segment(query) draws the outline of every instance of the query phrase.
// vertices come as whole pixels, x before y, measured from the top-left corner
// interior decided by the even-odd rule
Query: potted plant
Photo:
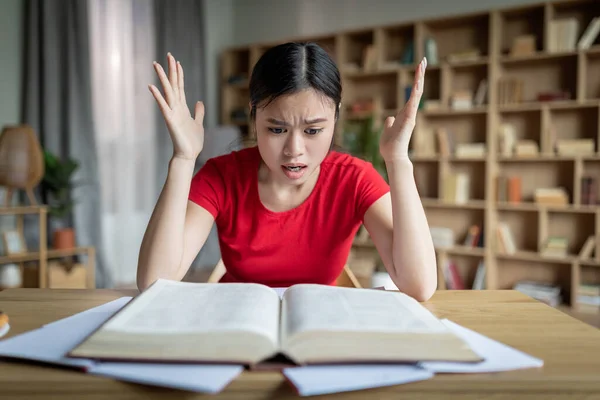
[[[365,117],[348,122],[344,134],[344,147],[352,154],[362,159],[371,163],[374,167],[386,180],[388,179],[385,164],[380,154],[379,147],[380,136],[383,131],[383,125],[378,126],[376,123],[376,115],[370,114]]]
[[[62,160],[59,157],[47,150],[44,150],[45,173],[42,182],[45,188],[47,196],[47,203],[52,224],[52,247],[58,249],[72,248],[75,247],[75,233],[70,222],[71,214],[74,204],[71,194],[71,190],[74,186],[71,180],[73,175],[79,166],[78,162],[69,158]]]

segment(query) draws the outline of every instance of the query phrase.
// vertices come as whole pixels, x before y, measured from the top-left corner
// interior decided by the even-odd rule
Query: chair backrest
[[[362,288],[362,286],[354,274],[351,270],[348,265],[345,265],[343,270],[337,280],[337,286],[346,287]],[[221,258],[209,276],[206,282],[214,283],[218,282],[225,273],[226,270],[223,262]]]

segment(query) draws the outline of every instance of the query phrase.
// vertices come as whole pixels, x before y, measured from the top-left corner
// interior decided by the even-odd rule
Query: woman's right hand
[[[183,68],[180,63],[176,61],[169,52],[167,56],[169,71],[168,78],[160,63],[154,62],[153,64],[164,90],[165,98],[154,85],[149,85],[150,90],[157,102],[166,122],[173,144],[174,157],[178,157],[195,161],[203,148],[204,138],[203,120],[204,116],[204,104],[199,100],[195,106],[195,115],[192,119],[185,97]]]

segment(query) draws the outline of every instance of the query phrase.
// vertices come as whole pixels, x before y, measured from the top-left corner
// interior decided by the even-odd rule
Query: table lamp
[[[44,161],[41,146],[32,127],[25,125],[16,125],[12,126],[5,126],[0,136],[0,185],[7,187],[6,200],[6,206],[10,205],[12,195],[14,190],[25,190],[29,201],[33,205],[38,205],[33,193],[33,188],[37,186],[43,177],[44,173]]]

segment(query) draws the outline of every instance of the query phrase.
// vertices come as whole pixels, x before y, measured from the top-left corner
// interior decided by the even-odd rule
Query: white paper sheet
[[[403,384],[430,379],[434,374],[430,371],[411,365],[375,364],[367,365],[318,365],[287,368],[282,371],[298,391],[301,396],[306,396],[336,393]]]
[[[96,307],[94,307],[68,317],[43,325],[43,327],[51,327],[55,324],[64,324],[72,320],[76,320],[81,319],[82,315],[87,315],[94,314],[98,320],[98,326],[105,321],[119,310],[129,302],[133,297],[127,296],[122,297]],[[88,322],[92,322],[89,319]]]
[[[72,347],[84,339],[89,333],[103,322],[106,317],[101,318],[95,313],[82,314],[78,319],[69,318],[65,323],[56,323],[11,337],[0,342],[0,356],[10,357],[43,362],[59,365],[83,368],[90,368],[95,362],[88,360],[63,357]]]
[[[544,363],[543,360],[531,356],[504,344],[498,342],[446,319],[441,321],[469,344],[474,351],[486,360],[475,364],[470,363],[450,362],[422,362],[418,365],[435,373],[480,373],[497,372],[522,369],[543,367]]]
[[[195,365],[173,364],[153,364],[101,362],[92,368],[89,373],[135,383],[172,388],[204,393],[215,394],[221,391],[243,371],[243,367],[235,365]]]
[[[217,393],[244,370],[241,365],[213,365],[126,363],[101,363],[86,359],[64,357],[64,355],[128,302],[132,298],[121,298],[100,306],[51,323],[37,329],[0,341],[0,356],[45,362],[51,364],[76,367],[86,369],[88,373],[100,375],[131,382],[208,393]]]

